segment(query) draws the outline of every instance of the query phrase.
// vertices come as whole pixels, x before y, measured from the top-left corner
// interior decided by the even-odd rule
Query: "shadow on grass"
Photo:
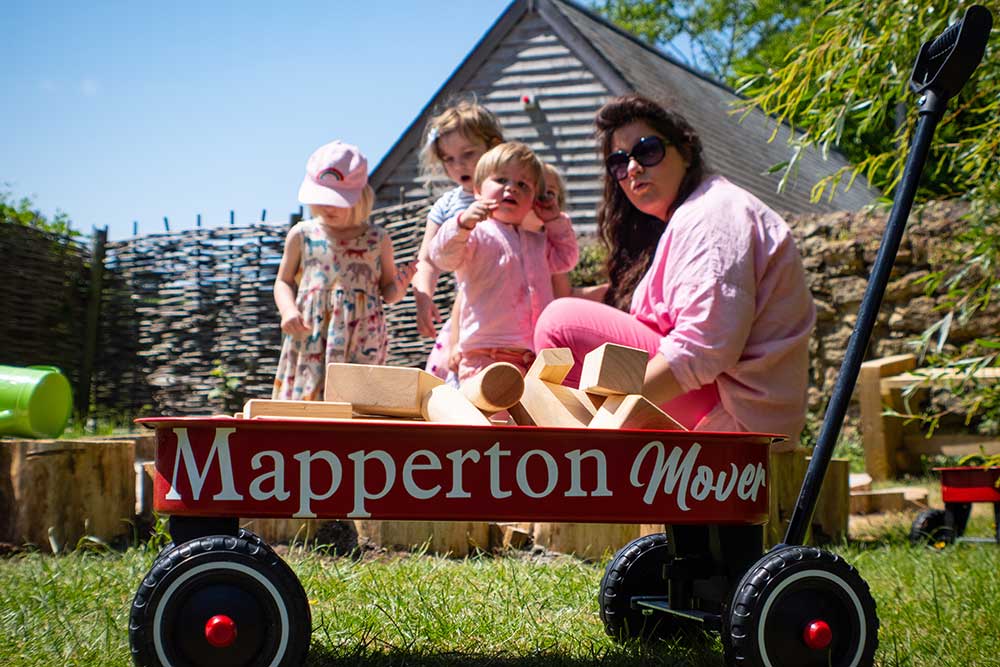
[[[649,667],[722,667],[724,663],[717,637],[702,633],[690,633],[669,641],[662,641],[648,646],[635,643],[620,645],[611,643],[588,647],[579,652],[589,655],[567,656],[554,651],[538,650],[522,655],[504,651],[492,654],[406,650],[395,648],[380,651],[369,646],[342,646],[331,648],[313,642],[306,665],[310,667],[443,667],[588,667],[596,666]]]

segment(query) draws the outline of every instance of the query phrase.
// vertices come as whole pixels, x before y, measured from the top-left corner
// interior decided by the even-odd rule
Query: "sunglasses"
[[[656,136],[646,136],[639,139],[628,153],[622,149],[607,156],[605,163],[608,173],[618,182],[628,177],[628,167],[631,159],[635,159],[638,164],[644,167],[651,167],[657,165],[664,159],[667,145],[662,139]]]

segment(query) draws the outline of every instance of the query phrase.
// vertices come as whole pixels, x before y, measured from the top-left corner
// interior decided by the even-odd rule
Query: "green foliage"
[[[216,359],[213,363],[213,368],[210,372],[211,377],[218,378],[218,384],[208,392],[208,398],[214,400],[221,400],[225,413],[231,413],[241,408],[244,400],[244,394],[241,380],[238,376],[232,375],[229,367],[220,359]]]
[[[570,274],[570,281],[573,286],[590,286],[602,284],[607,281],[606,265],[607,251],[595,238],[588,240],[581,240],[579,261]]]
[[[595,8],[612,21],[650,44],[664,49],[677,59],[726,83],[732,83],[734,72],[749,63],[764,65],[779,62],[804,18],[816,14],[809,0],[700,0],[696,2],[680,3],[663,0],[605,0]],[[690,51],[677,49],[677,42],[690,45]]]
[[[0,188],[0,221],[34,228],[60,235],[72,237],[79,236],[80,232],[72,229],[70,219],[66,213],[59,211],[50,219],[33,207],[34,205],[30,198],[26,197],[16,200],[8,190]]]

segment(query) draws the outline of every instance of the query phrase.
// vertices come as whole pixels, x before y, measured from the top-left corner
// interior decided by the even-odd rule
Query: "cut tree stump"
[[[31,543],[46,551],[61,551],[74,548],[82,537],[92,536],[107,542],[128,535],[134,518],[136,499],[136,473],[134,467],[134,443],[132,439],[94,440],[22,440],[4,441],[2,447],[11,447],[12,460],[10,476],[16,508],[12,541],[16,543]]]

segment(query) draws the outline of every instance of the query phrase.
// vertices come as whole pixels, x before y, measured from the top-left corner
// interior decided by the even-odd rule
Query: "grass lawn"
[[[294,548],[285,557],[300,578],[312,603],[313,629],[309,665],[639,665],[723,665],[719,639],[699,634],[649,647],[617,644],[605,636],[598,612],[596,594],[604,563],[587,563],[571,557],[489,556],[458,560],[420,555],[392,555],[357,561]],[[906,537],[912,513],[885,517],[860,540],[834,549],[856,567],[869,584],[877,602],[881,626],[877,664],[903,667],[1000,665],[1000,547],[986,544],[959,544],[940,549],[908,546]],[[153,547],[140,547],[121,552],[78,551],[62,557],[28,553],[0,559],[0,663],[6,667],[48,665],[131,665],[127,633],[128,605],[157,552]],[[988,536],[992,529],[991,510],[983,504],[974,514],[969,533]]]

